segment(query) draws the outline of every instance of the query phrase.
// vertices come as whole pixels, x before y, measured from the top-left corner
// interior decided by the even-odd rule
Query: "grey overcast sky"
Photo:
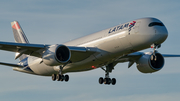
[[[164,23],[168,30],[169,34],[168,39],[163,43],[161,48],[157,51],[164,53],[180,54],[180,35],[179,31],[180,5],[180,0],[0,0],[0,41],[14,42],[14,40],[11,27],[10,22],[15,20],[19,21],[26,35],[31,43],[46,44],[60,44],[82,36],[84,36],[125,22],[144,17],[154,17],[159,19]],[[70,79],[69,83],[63,82],[52,82],[50,77],[37,76],[13,71],[11,67],[0,66],[0,100],[4,101],[57,101],[110,101],[178,101],[180,98],[180,58],[166,58],[164,67],[161,71],[151,74],[142,74],[136,69],[136,65],[133,65],[129,70],[127,67],[127,63],[118,64],[113,72],[109,76],[117,78],[117,83],[115,86],[101,85],[98,84],[98,79],[100,76],[104,76],[104,72],[100,69],[85,72],[75,73],[69,73]],[[14,59],[14,53],[10,52],[0,51],[0,61],[4,62],[17,63],[18,61]],[[150,48],[143,51],[152,51]]]

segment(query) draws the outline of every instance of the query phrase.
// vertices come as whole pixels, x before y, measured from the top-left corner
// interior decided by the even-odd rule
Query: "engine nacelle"
[[[152,73],[158,71],[163,68],[164,64],[164,58],[161,54],[156,52],[155,55],[157,57],[154,57],[153,52],[148,52],[144,54],[140,59],[136,61],[137,67],[138,70],[143,73]]]
[[[71,53],[69,49],[69,48],[64,45],[51,45],[53,46],[49,46],[49,48],[44,52],[42,57],[43,61],[46,65],[53,66],[61,65],[66,63],[70,60],[71,54]]]

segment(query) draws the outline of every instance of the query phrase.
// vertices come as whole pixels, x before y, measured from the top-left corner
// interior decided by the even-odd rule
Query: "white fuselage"
[[[122,56],[141,50],[148,48],[153,44],[160,44],[165,41],[168,35],[168,34],[167,30],[165,26],[154,26],[150,27],[149,24],[153,22],[156,22],[163,23],[157,19],[153,18],[142,18],[144,19],[140,19],[125,23],[105,30],[86,36],[63,44],[69,46],[97,47],[98,51],[98,52],[79,62],[71,63],[65,66],[63,70],[63,73],[85,71],[97,68],[103,66],[107,65],[107,64],[112,62]],[[54,73],[58,73],[59,69],[59,66],[48,66],[43,63],[41,58],[31,57],[31,55],[28,59],[28,65],[33,72],[32,74],[34,74],[48,76]],[[18,70],[19,72],[18,68],[14,68],[14,70]]]

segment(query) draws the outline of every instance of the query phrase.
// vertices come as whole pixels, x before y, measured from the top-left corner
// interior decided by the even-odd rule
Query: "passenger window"
[[[157,22],[153,22],[149,24],[149,27],[156,26],[164,26],[163,23]]]

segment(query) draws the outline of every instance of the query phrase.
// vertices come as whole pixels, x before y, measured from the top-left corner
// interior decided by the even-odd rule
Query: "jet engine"
[[[158,71],[163,68],[164,64],[164,58],[161,54],[157,52],[154,54],[152,53],[154,52],[148,52],[144,54],[140,59],[136,61],[137,67],[138,70],[143,73],[152,73]]]
[[[61,65],[66,63],[70,60],[71,54],[70,50],[69,49],[69,48],[64,45],[51,45],[53,46],[49,46],[44,52],[42,56],[43,61],[46,65],[53,66]]]

